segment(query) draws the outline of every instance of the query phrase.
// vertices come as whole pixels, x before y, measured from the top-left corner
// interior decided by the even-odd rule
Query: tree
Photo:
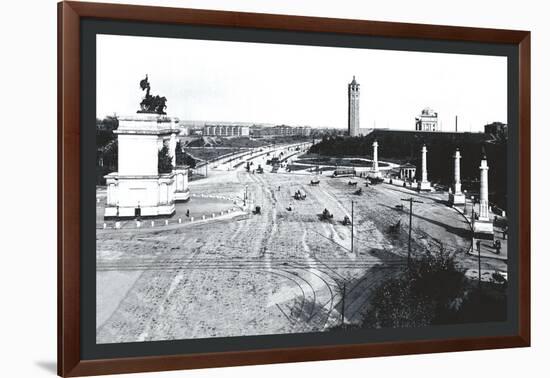
[[[96,144],[98,148],[104,147],[105,146],[113,141],[116,141],[116,136],[113,131],[118,128],[118,119],[114,116],[108,116],[103,119],[96,119]]]
[[[178,141],[176,145],[175,151],[176,159],[176,164],[177,166],[185,164],[183,162],[184,156],[183,145],[182,147],[181,141]]]
[[[168,147],[167,146],[163,146],[163,147],[158,153],[158,170],[159,174],[166,173],[171,173],[174,167],[173,168],[172,162],[172,158],[169,153]]]
[[[118,156],[118,143],[116,135],[114,132],[118,127],[118,119],[114,116],[108,116],[103,119],[96,119],[96,184],[101,185],[105,185],[105,180],[104,176],[117,170]]]
[[[195,168],[196,164],[196,160],[190,155],[183,150],[183,147],[179,141],[178,142],[176,146],[176,165],[178,166],[185,165],[191,168]]]
[[[364,318],[364,327],[373,328],[418,327],[437,324],[444,324],[456,310],[464,297],[466,290],[466,279],[463,270],[458,267],[454,260],[453,256],[442,249],[435,253],[428,253],[419,259],[413,260],[409,268],[405,270],[397,277],[388,279],[374,291],[370,307]]]

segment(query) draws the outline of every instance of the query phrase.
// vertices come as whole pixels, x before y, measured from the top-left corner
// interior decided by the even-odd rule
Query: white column
[[[488,171],[489,169],[486,156],[483,156],[480,167],[480,207],[479,220],[489,220],[489,210],[488,187]]]
[[[461,205],[465,204],[465,196],[461,191],[460,168],[460,162],[461,156],[458,147],[454,156],[454,182],[452,186],[449,190],[449,202],[451,206]]]
[[[422,182],[426,182],[428,181],[427,162],[427,149],[425,145],[424,144],[421,151],[422,155]]]
[[[461,192],[460,168],[460,161],[461,157],[459,149],[457,149],[455,153],[454,175],[454,186],[453,190],[454,194],[460,194]]]
[[[375,174],[378,173],[379,169],[378,160],[378,142],[375,140],[372,145],[373,147],[373,170]]]
[[[429,191],[431,190],[431,186],[428,180],[427,159],[427,150],[426,145],[423,145],[421,152],[422,156],[421,157],[422,170],[421,175],[421,180],[418,184],[418,189],[422,191]]]

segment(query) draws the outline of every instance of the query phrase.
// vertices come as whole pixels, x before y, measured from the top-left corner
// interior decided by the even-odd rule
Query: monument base
[[[179,202],[183,202],[189,200],[190,196],[190,191],[188,185],[188,166],[179,166],[174,169],[175,179],[175,190],[174,197],[175,201]]]
[[[174,197],[176,202],[184,202],[190,199],[190,192],[188,188],[186,191],[179,192],[177,191],[174,193]]]
[[[129,207],[110,207],[105,207],[104,220],[117,219],[125,219],[146,218],[165,217],[169,217],[175,214],[176,209],[174,203],[170,204],[157,206]]]
[[[457,194],[453,193],[449,193],[449,201],[450,205],[464,205],[465,203],[465,195],[462,193]]]
[[[375,171],[371,171],[367,173],[367,177],[370,178],[382,178],[382,173],[379,171],[373,172]]]
[[[172,216],[175,212],[175,176],[173,173],[156,175],[120,175],[116,172],[106,175],[107,189],[107,204],[105,208],[104,217],[108,219],[119,218],[158,217]]]
[[[421,191],[431,191],[432,189],[430,182],[426,181],[420,181],[422,182],[418,182],[418,190]]]
[[[494,234],[493,223],[488,219],[478,219],[474,221],[474,225],[473,226],[475,235],[476,234],[489,234],[493,235]]]

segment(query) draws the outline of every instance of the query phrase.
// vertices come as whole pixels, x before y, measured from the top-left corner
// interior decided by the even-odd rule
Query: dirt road
[[[368,304],[369,290],[381,279],[393,273],[406,262],[408,212],[395,209],[402,199],[412,196],[425,203],[415,205],[413,221],[414,251],[419,253],[427,247],[439,245],[460,249],[468,247],[468,226],[458,213],[442,204],[436,195],[422,196],[408,190],[383,184],[363,189],[363,195],[357,196],[347,183],[350,179],[321,177],[319,186],[310,186],[311,175],[288,173],[251,174],[242,169],[229,171],[213,171],[207,179],[191,182],[191,190],[195,193],[226,196],[242,201],[247,193],[247,207],[261,206],[261,214],[165,230],[97,230],[97,342],[103,343],[321,331],[340,322],[344,311],[345,322],[358,322],[360,311]],[[351,252],[351,226],[341,224],[345,215],[351,216],[351,200],[354,200],[354,250]],[[329,221],[320,221],[319,215],[326,207],[335,217]],[[390,234],[387,228],[401,219],[402,228],[397,234]],[[298,190],[306,194],[306,200],[293,200],[292,195]],[[346,286],[345,308],[342,307],[342,289]],[[260,157],[253,163],[265,165],[265,157]]]

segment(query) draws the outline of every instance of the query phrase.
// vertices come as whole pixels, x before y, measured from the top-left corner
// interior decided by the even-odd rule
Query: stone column
[[[480,166],[480,197],[479,214],[477,218],[474,222],[474,234],[494,234],[493,224],[489,216],[490,215],[489,210],[488,185],[488,172],[489,168],[487,163],[487,159],[485,155],[483,155]]]
[[[460,171],[460,162],[461,156],[458,147],[455,153],[454,170],[454,182],[453,193],[458,194],[462,193],[461,192],[461,188]]]
[[[379,171],[378,160],[378,144],[377,140],[375,140],[372,145],[373,149],[373,172],[377,175]]]
[[[488,171],[489,169],[486,156],[483,156],[481,161],[480,170],[480,206],[479,221],[485,221],[489,220],[489,210],[488,187]]]
[[[424,144],[421,151],[422,157],[421,156],[422,172],[421,180],[422,182],[426,182],[428,181],[427,162],[427,149],[425,145]]]
[[[428,180],[427,159],[427,149],[425,144],[424,144],[421,150],[421,161],[422,167],[421,180],[418,184],[418,189],[422,191],[429,191],[431,190],[431,186],[429,181]]]
[[[460,162],[461,156],[458,147],[454,156],[454,184],[450,190],[449,197],[449,201],[450,205],[463,205],[465,202],[465,196],[461,191],[460,168]]]

